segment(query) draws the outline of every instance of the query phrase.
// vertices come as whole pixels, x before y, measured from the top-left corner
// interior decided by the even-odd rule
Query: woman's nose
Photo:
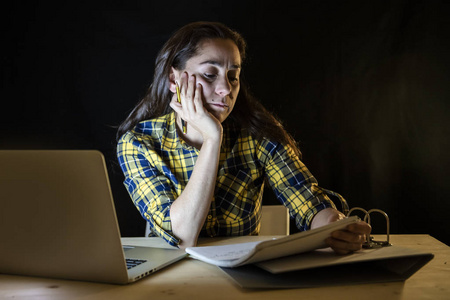
[[[227,77],[220,77],[220,78],[217,82],[216,89],[216,93],[221,96],[223,97],[228,95],[231,91],[231,85]]]

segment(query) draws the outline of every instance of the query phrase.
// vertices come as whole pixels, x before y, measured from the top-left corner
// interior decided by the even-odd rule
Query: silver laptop
[[[16,151],[2,150],[0,154],[0,273],[120,284],[124,284],[135,281],[181,259],[187,255],[184,250],[140,247],[122,247],[121,239],[104,158],[100,151],[80,150],[30,150]]]

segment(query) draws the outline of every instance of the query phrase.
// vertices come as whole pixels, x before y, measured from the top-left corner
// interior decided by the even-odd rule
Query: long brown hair
[[[183,70],[187,61],[197,54],[198,47],[203,40],[220,38],[232,40],[238,48],[243,63],[246,56],[246,42],[240,34],[224,25],[216,22],[195,22],[186,25],[174,33],[164,45],[158,54],[155,65],[154,78],[144,97],[136,106],[118,129],[117,136],[118,140],[125,133],[130,130],[141,121],[158,117],[171,112],[170,102],[173,94],[169,89],[169,77],[171,66],[179,70]],[[269,112],[250,93],[244,78],[240,78],[240,91],[234,109],[228,118],[242,128],[247,128],[252,136],[258,139],[265,137],[291,146],[298,156],[300,152],[295,141],[284,129],[280,122]]]

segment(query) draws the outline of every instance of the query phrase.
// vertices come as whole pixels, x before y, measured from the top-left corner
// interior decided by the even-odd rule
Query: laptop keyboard
[[[137,259],[132,259],[128,258],[126,259],[127,269],[130,269],[139,265],[143,263],[147,262],[147,260]]]

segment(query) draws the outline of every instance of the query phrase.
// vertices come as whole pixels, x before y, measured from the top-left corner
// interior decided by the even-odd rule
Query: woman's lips
[[[215,107],[223,109],[228,108],[228,105],[223,103],[208,103],[209,105]]]

